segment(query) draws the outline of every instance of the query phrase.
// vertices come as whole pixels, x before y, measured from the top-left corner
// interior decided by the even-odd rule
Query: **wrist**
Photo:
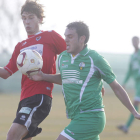
[[[42,78],[43,82],[45,79],[45,75],[46,74],[42,73]]]

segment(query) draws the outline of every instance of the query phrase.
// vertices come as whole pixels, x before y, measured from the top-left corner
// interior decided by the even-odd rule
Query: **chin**
[[[25,31],[29,34],[32,34],[33,32],[32,31],[28,29],[28,30]]]

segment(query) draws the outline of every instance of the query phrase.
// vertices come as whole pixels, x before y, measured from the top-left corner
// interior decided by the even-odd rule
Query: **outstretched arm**
[[[0,67],[0,77],[4,79],[7,79],[10,75],[10,74],[7,70],[2,67]]]
[[[41,71],[39,71],[38,74],[30,76],[31,75],[28,75],[29,79],[36,81],[45,81],[57,84],[62,85],[61,75],[59,74],[46,74]]]
[[[125,105],[127,109],[133,114],[135,118],[140,119],[140,115],[135,109],[131,101],[130,100],[130,99],[127,93],[119,83],[115,80],[110,84],[110,86],[114,92],[115,94],[118,98],[124,105],[124,107]]]

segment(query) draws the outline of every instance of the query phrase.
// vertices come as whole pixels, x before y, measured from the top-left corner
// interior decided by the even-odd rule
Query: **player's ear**
[[[80,37],[80,40],[83,44],[85,42],[86,36],[84,36],[84,35]]]
[[[42,24],[43,20],[43,18],[41,18],[40,20],[39,18],[39,23]]]

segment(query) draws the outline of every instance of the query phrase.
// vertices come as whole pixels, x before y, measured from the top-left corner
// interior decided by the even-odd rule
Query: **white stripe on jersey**
[[[4,67],[7,69],[13,74],[13,73],[8,67]]]
[[[91,65],[90,70],[84,83],[81,89],[80,96],[80,101],[81,103],[82,96],[85,89],[87,85],[87,84],[94,73],[95,71],[94,67],[94,63],[91,57],[89,55],[89,57],[91,61]]]

